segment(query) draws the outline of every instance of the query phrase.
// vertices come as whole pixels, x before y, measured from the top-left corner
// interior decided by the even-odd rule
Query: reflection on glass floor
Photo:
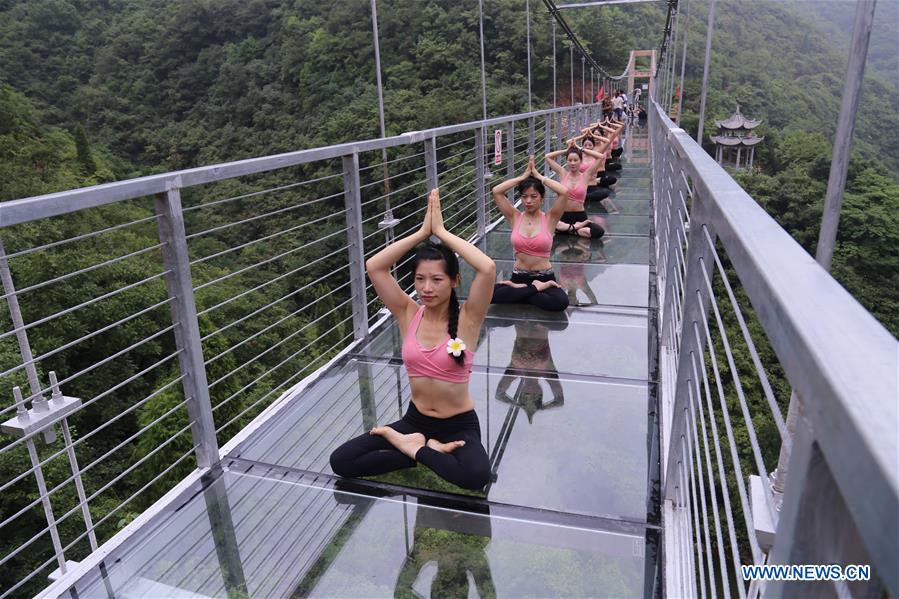
[[[646,307],[648,302],[648,288],[649,266],[644,264],[592,264],[556,262],[554,266],[558,282],[568,295],[571,307],[623,306]],[[456,291],[462,299],[466,298],[474,274],[471,268],[463,268],[463,283]],[[497,260],[497,276],[501,280],[510,278],[514,264],[512,260]],[[506,313],[513,314],[517,307],[511,310],[504,306],[492,306],[489,314]],[[588,239],[583,243],[591,243]]]
[[[501,508],[461,506],[436,498],[381,498],[340,490],[328,481],[271,467],[231,462],[229,470],[186,491],[178,505],[109,556],[104,567],[92,570],[66,593],[82,599],[97,597],[377,597],[610,596],[643,596],[647,582],[644,557],[656,551],[657,533],[624,526],[614,530],[554,525],[516,516]]]
[[[560,375],[551,368],[553,360],[539,334],[516,341],[517,355],[505,368],[477,370],[472,376],[471,390],[482,425],[482,440],[491,458],[493,481],[486,490],[487,500],[514,505],[638,522],[647,520],[649,443],[648,384],[628,381],[602,382]],[[313,472],[331,473],[328,458],[332,450],[347,439],[369,430],[374,424],[398,421],[409,402],[408,380],[401,365],[387,362],[375,363],[353,360],[313,388],[304,402],[293,403],[233,455],[242,459]],[[407,487],[462,493],[421,466],[379,479]]]

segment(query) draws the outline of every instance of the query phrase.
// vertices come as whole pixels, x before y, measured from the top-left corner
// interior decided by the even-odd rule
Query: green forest
[[[0,0],[0,202],[168,171],[379,137],[369,0],[324,3],[305,0]],[[53,369],[63,378],[146,337],[152,339],[98,370],[65,386],[66,394],[97,399],[72,424],[82,464],[105,460],[83,476],[89,493],[103,489],[90,505],[95,521],[110,515],[97,530],[102,543],[192,469],[190,440],[168,312],[152,199],[129,201],[3,231],[2,237],[19,290],[123,254],[135,257],[79,278],[77,285],[54,286],[22,296],[25,322],[36,321],[105,293],[116,293],[114,301],[87,307],[31,332],[30,342],[39,356],[100,328],[110,328],[73,351],[63,351],[39,363],[42,382]],[[221,445],[284,390],[265,374],[291,360],[293,383],[323,363],[350,339],[347,278],[338,272],[342,218],[330,218],[343,204],[338,162],[220,183],[184,194],[195,285],[200,322],[206,355],[217,359],[207,367]],[[816,246],[842,88],[853,4],[718,1],[705,127],[706,135],[739,104],[744,115],[764,121],[754,169],[734,174],[742,186],[812,255]],[[899,329],[899,113],[896,40],[881,26],[873,34],[832,273],[895,336]],[[378,7],[387,135],[481,119],[477,1],[381,0]],[[484,2],[488,117],[527,111],[526,28],[523,1],[489,0]],[[614,75],[624,70],[629,50],[658,47],[666,11],[661,3],[566,12],[566,19],[601,66]],[[530,2],[534,109],[553,106],[553,43],[549,16],[541,2]],[[708,2],[691,0],[682,127],[696,133]],[[9,589],[53,554],[46,534],[0,570],[0,589]],[[21,546],[45,525],[39,503],[0,534],[0,555]],[[559,105],[580,101],[580,60],[574,59],[575,94],[570,97],[568,47],[558,32],[556,97]],[[0,494],[0,512],[4,518],[39,500],[32,480],[26,478]],[[49,446],[39,448],[49,485],[64,484],[70,474],[65,454]],[[0,455],[0,484],[14,479],[29,459],[22,445]],[[212,203],[315,178],[307,195],[293,189],[266,194],[260,202]],[[47,252],[26,253],[29,248],[120,225],[114,232]],[[0,373],[21,362],[14,336],[0,336]],[[290,248],[320,242],[300,261],[256,241],[274,236]],[[28,387],[23,371],[0,375],[0,400],[11,406],[13,386]],[[75,490],[68,484],[51,499],[59,517],[75,505]],[[412,175],[392,180],[400,202],[421,192]],[[76,514],[60,526],[64,544],[84,532]],[[878,23],[896,23],[899,4],[880,2]],[[470,156],[444,151],[441,169],[461,167]],[[18,590],[24,595],[41,589],[52,565]],[[398,150],[390,159],[416,169],[421,159]],[[119,472],[142,460],[132,475],[104,488]],[[257,318],[246,317],[275,298],[286,298]],[[0,312],[0,332],[12,330],[5,304]],[[399,208],[404,227],[413,226],[415,211]],[[74,546],[75,559],[90,551],[84,538]],[[241,278],[247,263],[267,265]],[[232,231],[227,225],[239,220],[250,224]],[[141,309],[141,317],[113,326]],[[237,245],[249,248],[238,256],[229,250]],[[246,293],[264,284],[262,296]],[[115,418],[115,427],[97,428]]]

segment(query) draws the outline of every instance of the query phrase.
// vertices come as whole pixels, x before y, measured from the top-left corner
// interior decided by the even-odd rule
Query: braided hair
[[[417,249],[413,257],[411,266],[413,274],[417,271],[419,264],[424,261],[442,261],[445,265],[445,274],[453,281],[459,276],[460,266],[458,258],[450,248],[442,244],[428,243]],[[448,333],[452,340],[458,337],[458,324],[460,308],[455,288],[453,288],[450,295],[449,304]],[[459,356],[452,356],[456,363],[460,366],[464,365],[465,355],[464,349]]]

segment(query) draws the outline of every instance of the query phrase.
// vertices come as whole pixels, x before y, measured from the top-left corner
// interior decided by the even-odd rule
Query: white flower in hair
[[[450,339],[447,343],[447,353],[451,354],[456,357],[460,356],[463,351],[466,350],[466,346],[463,340],[459,338]]]

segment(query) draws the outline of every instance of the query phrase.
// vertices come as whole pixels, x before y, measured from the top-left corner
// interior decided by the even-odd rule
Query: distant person
[[[564,311],[568,306],[568,297],[556,281],[549,258],[556,226],[568,203],[568,191],[562,184],[540,174],[535,165],[534,156],[530,156],[527,168],[522,175],[506,180],[493,188],[492,193],[495,203],[512,229],[511,243],[516,256],[511,279],[495,284],[492,304],[530,304],[547,311]],[[558,195],[548,214],[542,211],[546,189],[547,185]],[[524,210],[517,210],[507,198],[506,193],[515,186]]]
[[[438,189],[430,192],[423,224],[418,231],[387,246],[366,261],[367,271],[378,296],[395,318],[402,336],[402,358],[408,374],[411,396],[407,411],[400,420],[388,425],[375,427],[369,432],[345,442],[330,455],[330,465],[335,474],[346,477],[373,476],[423,464],[444,479],[462,488],[473,490],[483,489],[490,477],[489,458],[481,442],[480,424],[469,388],[474,352],[492,295],[496,269],[495,263],[475,246],[451,233],[444,226]],[[392,274],[391,268],[421,242],[426,242],[433,234],[441,244],[426,244],[416,250],[411,265],[415,287],[421,306],[405,293]],[[455,291],[460,279],[457,253],[476,271],[467,300],[460,308]]]
[[[612,100],[613,118],[621,122],[623,114],[624,101],[620,92],[616,90],[614,96]]]

